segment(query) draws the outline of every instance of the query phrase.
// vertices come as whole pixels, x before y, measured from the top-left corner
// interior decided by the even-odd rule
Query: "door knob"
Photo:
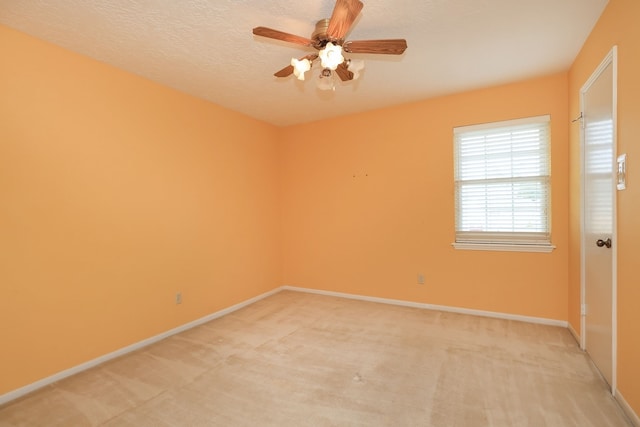
[[[602,247],[606,246],[607,248],[611,248],[612,242],[610,238],[605,239],[607,240],[603,240],[601,239],[597,240],[596,244],[598,247]]]

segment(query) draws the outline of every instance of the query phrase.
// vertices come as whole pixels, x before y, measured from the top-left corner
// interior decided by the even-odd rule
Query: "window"
[[[550,116],[542,116],[510,121],[454,128],[455,220],[456,233],[455,249],[505,250],[550,252],[553,248],[550,241]]]

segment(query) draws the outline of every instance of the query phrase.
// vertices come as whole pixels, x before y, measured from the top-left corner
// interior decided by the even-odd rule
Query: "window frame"
[[[551,202],[551,120],[550,115],[543,115],[518,119],[464,126],[453,127],[454,193],[454,224],[455,240],[452,244],[455,249],[472,250],[496,251],[535,252],[550,253],[555,247],[551,242],[551,219],[552,215]],[[546,231],[531,233],[524,232],[480,231],[459,230],[461,218],[460,193],[462,182],[459,178],[460,159],[459,152],[461,135],[466,135],[486,132],[486,137],[492,133],[498,133],[502,130],[519,126],[529,126],[533,124],[539,124],[546,127],[547,136],[543,154],[546,160],[546,174],[521,177],[512,176],[498,179],[500,183],[509,183],[522,182],[543,184],[546,188]],[[489,178],[474,180],[479,182],[486,181],[486,185],[497,180]]]

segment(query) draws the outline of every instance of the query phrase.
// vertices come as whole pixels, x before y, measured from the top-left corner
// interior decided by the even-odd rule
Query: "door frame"
[[[582,350],[586,350],[586,282],[585,278],[586,268],[586,261],[585,202],[586,187],[585,182],[586,169],[585,146],[585,131],[584,120],[585,94],[591,86],[609,65],[612,65],[613,90],[612,109],[613,131],[612,149],[614,162],[617,157],[617,90],[618,70],[617,45],[611,49],[580,90],[581,122],[580,141],[581,187],[581,217],[580,221],[581,245],[580,267],[581,303],[580,307],[581,321],[581,333],[580,346]],[[611,392],[615,397],[617,386],[617,199],[616,178],[612,177],[612,257],[612,341],[611,345],[612,355],[612,365]],[[612,174],[616,170],[612,164]]]

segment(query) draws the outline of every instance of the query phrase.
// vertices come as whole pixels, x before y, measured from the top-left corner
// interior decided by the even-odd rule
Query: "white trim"
[[[586,260],[585,249],[586,245],[585,236],[585,225],[584,220],[586,207],[584,202],[586,189],[585,185],[584,124],[584,95],[609,65],[612,65],[612,78],[613,82],[612,97],[613,143],[612,141],[613,159],[617,158],[617,86],[618,72],[617,47],[615,44],[580,90],[581,118],[580,148],[581,182],[580,210],[581,214],[580,223],[580,237],[581,241],[580,266],[581,307],[586,306],[586,293],[585,270]],[[617,198],[616,179],[612,179],[613,183],[612,194],[612,280],[612,341],[611,346],[612,356],[611,391],[615,398],[617,387]],[[586,317],[581,308],[581,348],[585,351],[587,346]]]
[[[627,417],[634,427],[640,427],[640,418],[633,409],[623,397],[619,390],[616,390],[614,397],[617,402]]]
[[[581,338],[580,336],[571,324],[572,323],[568,323],[568,327],[569,331],[576,341],[577,343],[580,347],[582,350],[581,343]]]
[[[551,115],[546,115],[502,121],[453,127],[455,203],[455,238],[454,248],[461,249],[529,252],[551,252],[553,248],[543,247],[551,244],[551,189],[550,185],[551,175],[550,153],[551,149]],[[512,188],[508,191],[497,190],[497,194],[487,194],[487,188],[524,184],[536,202],[536,212],[530,211],[533,207],[519,199]],[[520,227],[516,223],[523,208],[537,219],[530,225],[531,229],[513,230]],[[497,209],[496,215],[504,217],[495,224],[496,228],[492,230],[485,230],[496,217],[487,213],[483,206],[487,202]],[[505,173],[486,173],[491,163]],[[521,143],[528,151],[512,150]],[[467,246],[467,243],[481,246]]]
[[[618,225],[617,198],[617,180],[615,176],[613,179],[613,194],[612,198],[613,210],[613,224],[612,237],[613,241],[612,250],[612,378],[612,392],[615,398],[617,390],[617,343],[618,339],[617,332],[617,268],[618,238],[617,229]],[[613,158],[616,159],[618,152],[618,111],[617,107],[618,101],[617,97],[618,87],[618,67],[617,46],[614,45],[611,51],[613,87],[612,115],[613,123]]]
[[[77,374],[116,358],[140,349],[179,333],[203,324],[238,310],[281,291],[281,288],[277,288],[270,291],[249,299],[201,318],[146,339],[78,365],[32,383],[4,394],[0,396],[0,405],[2,405],[51,384],[73,375]]]
[[[500,127],[516,126],[528,124],[547,123],[551,122],[551,115],[541,115],[539,116],[529,117],[507,120],[496,122],[489,122],[469,125],[454,127],[453,130],[454,134],[465,132],[497,128]]]
[[[581,220],[581,247],[580,284],[581,291],[580,312],[580,326],[582,333],[580,337],[580,348],[584,351],[586,351],[586,312],[583,308],[586,307],[586,302],[585,291],[586,287],[585,274],[585,263],[586,257],[584,247],[585,243],[584,226],[584,221]],[[581,199],[581,206],[584,207],[584,203]],[[581,210],[584,212],[584,209]]]
[[[612,320],[611,327],[611,361],[612,359],[611,374],[613,377],[611,388],[614,398],[618,389],[618,191],[617,184],[618,180],[614,176],[613,183],[613,232],[612,234],[613,244],[611,256],[611,316]],[[613,65],[613,110],[612,114],[613,120],[613,157],[615,160],[618,156],[618,46],[614,46],[611,50],[611,61]]]
[[[282,286],[272,290],[178,327],[99,357],[4,394],[0,396],[0,406],[68,377],[85,371],[108,361],[140,349],[176,334],[208,322],[238,310],[263,299],[284,290],[316,294],[380,303],[439,311],[518,321],[560,327],[570,327],[567,321],[494,312],[456,307],[445,306],[400,300],[366,296],[290,286]]]
[[[504,244],[482,243],[461,243],[455,242],[451,245],[457,250],[468,250],[489,251],[512,252],[548,253],[551,253],[556,247],[555,245],[545,244],[526,244],[528,245],[520,244]]]
[[[285,290],[331,296],[364,301],[416,308],[438,311],[448,312],[494,318],[561,327],[568,328],[568,322],[560,320],[535,317],[480,310],[438,305],[400,300],[375,297],[321,290],[297,287],[293,286],[283,286],[282,289]]]
[[[581,95],[588,90],[595,82],[602,72],[606,69],[609,64],[617,62],[617,46],[614,45],[589,78],[583,85],[580,90]],[[613,77],[616,77],[615,73]]]
[[[584,85],[580,92],[580,115],[579,119],[580,127],[580,202],[580,329],[582,333],[580,338],[580,348],[586,352],[586,298],[585,294],[586,288],[586,282],[585,278],[586,270],[586,253],[585,249],[586,241],[585,220],[584,222],[585,212],[585,193],[586,189],[585,180],[585,165],[586,161],[585,154],[585,142],[584,110],[585,105],[584,94]]]

